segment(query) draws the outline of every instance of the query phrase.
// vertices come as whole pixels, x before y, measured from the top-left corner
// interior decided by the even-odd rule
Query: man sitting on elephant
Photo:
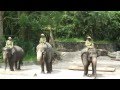
[[[93,41],[92,43],[92,38],[89,36],[88,36],[86,41],[85,44],[86,48],[84,49],[83,50],[81,54],[81,58],[84,66],[84,75],[86,76],[88,73],[88,68],[90,64],[91,62],[92,64],[92,75],[96,77],[96,69],[97,61],[97,57],[98,55],[95,47],[94,46]]]
[[[13,42],[11,37],[8,37],[8,40],[6,42],[6,46],[4,47],[9,48],[13,48]]]
[[[94,44],[91,37],[89,36],[88,36],[86,41],[85,44],[87,52],[89,48],[90,49],[94,48]]]
[[[88,36],[86,41],[85,42],[85,47],[81,52],[81,54],[85,52],[88,52],[88,50],[94,48],[94,44],[91,37],[89,36]]]
[[[44,44],[46,43],[46,38],[44,34],[41,34],[41,39],[40,37],[39,43]]]
[[[42,45],[40,44],[45,45],[46,43],[46,38],[44,34],[42,33],[40,38],[38,46]],[[37,53],[37,48],[36,51]]]

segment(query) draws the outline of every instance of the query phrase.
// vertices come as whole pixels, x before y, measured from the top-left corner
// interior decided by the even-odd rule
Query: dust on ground
[[[50,74],[41,74],[41,69],[40,65],[30,64],[32,65],[24,65],[20,68],[23,70],[17,71],[9,71],[9,68],[7,68],[6,72],[3,65],[0,69],[0,79],[94,79],[94,77],[83,77],[83,72],[85,71],[72,70],[68,70],[68,67],[72,65],[77,66],[83,66],[81,59],[81,52],[79,51],[75,51],[77,52],[62,52],[62,60],[58,61],[55,61],[53,64],[53,72]],[[113,72],[103,72],[97,71],[97,79],[120,79],[120,61],[111,60],[111,58],[107,56],[101,56],[97,58],[97,67],[112,67],[117,69]],[[93,72],[89,71],[89,75],[90,74]]]

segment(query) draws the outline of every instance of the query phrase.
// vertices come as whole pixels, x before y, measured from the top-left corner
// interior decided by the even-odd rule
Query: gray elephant
[[[84,65],[84,76],[87,76],[88,72],[88,69],[91,62],[92,64],[92,75],[96,77],[96,71],[97,61],[97,57],[100,56],[100,52],[98,51],[94,48],[95,49],[89,49],[88,52],[86,52],[82,53],[81,57],[83,65]]]
[[[5,62],[5,71],[7,67],[7,61],[9,63],[9,67],[11,71],[15,71],[14,70],[13,66],[15,65],[15,69],[18,70],[20,70],[20,66],[22,63],[22,62],[24,55],[24,51],[21,47],[17,46],[12,47],[14,48],[8,48],[4,47],[3,50],[3,59]],[[18,66],[17,67],[17,62],[19,62]]]
[[[46,66],[47,73],[51,73],[52,71],[52,66],[53,54],[53,50],[52,46],[48,43],[46,41],[46,44],[39,44],[36,48],[37,56],[37,60],[41,66],[41,73],[45,73],[44,70],[44,64],[45,62]]]

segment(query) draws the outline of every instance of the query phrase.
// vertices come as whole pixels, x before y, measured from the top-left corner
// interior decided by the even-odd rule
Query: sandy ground
[[[34,65],[36,64],[28,65],[24,65],[20,68],[23,70],[17,71],[9,71],[9,66],[5,72],[4,67],[5,66],[1,66],[0,71],[0,79],[94,79],[94,77],[84,77],[83,75],[83,71],[73,70],[68,70],[68,67],[72,65],[77,66],[83,66],[81,60],[80,56],[81,52],[79,51],[75,52],[62,52],[62,59],[64,60],[54,62],[53,67],[53,72],[50,74],[41,74],[41,70],[40,65]],[[110,60],[112,59],[106,56],[101,56],[96,60],[98,60],[97,67],[112,67],[117,69],[113,72],[107,72],[97,71],[97,78],[95,79],[120,79],[120,61]],[[90,74],[93,72],[89,71],[89,75]]]

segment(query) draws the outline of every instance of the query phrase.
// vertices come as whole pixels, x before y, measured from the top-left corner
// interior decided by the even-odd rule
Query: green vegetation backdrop
[[[94,40],[95,41],[115,41],[119,42],[120,40],[120,11],[5,11],[4,14],[3,19],[4,17],[3,24],[3,34],[4,36],[3,38],[4,42],[6,40],[8,36],[12,36],[14,40],[14,43],[21,46],[25,51],[26,53],[26,57],[33,56],[35,56],[35,48],[38,43],[40,36],[41,33],[45,33],[48,38],[49,36],[49,31],[45,28],[49,25],[51,25],[53,33],[53,35],[56,41],[80,41],[85,40],[85,38],[87,35],[91,35],[91,36]],[[6,43],[3,43],[3,47],[5,44]]]

